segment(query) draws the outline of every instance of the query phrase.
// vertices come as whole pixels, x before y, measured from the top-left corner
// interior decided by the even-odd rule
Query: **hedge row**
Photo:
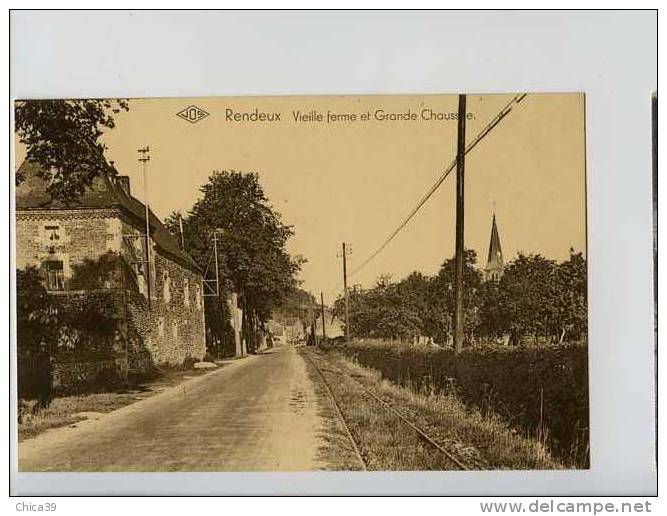
[[[587,467],[589,463],[589,446],[588,359],[587,346],[578,344],[530,348],[517,348],[499,347],[466,350],[457,356],[452,350],[378,342],[355,342],[344,348],[345,353],[363,365],[377,370],[387,379],[413,388],[449,392],[453,389],[464,402],[477,408],[484,413],[495,413],[505,418],[510,424],[523,429],[525,433],[543,439],[555,455],[573,466]]]

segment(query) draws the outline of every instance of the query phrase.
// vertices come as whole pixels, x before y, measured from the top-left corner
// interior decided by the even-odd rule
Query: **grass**
[[[200,376],[211,370],[172,368],[162,370],[157,377],[139,383],[127,385],[108,392],[94,392],[62,396],[54,398],[47,408],[36,409],[37,400],[19,400],[18,421],[18,437],[19,441],[35,437],[49,429],[75,424],[99,413],[106,413],[154,395],[166,389],[196,376]]]
[[[414,470],[439,470],[458,469],[450,460],[417,437],[416,433],[390,412],[380,407],[377,401],[365,394],[362,388],[354,382],[353,378],[386,401],[428,434],[470,469],[484,470],[491,469],[560,469],[564,466],[553,458],[541,442],[521,435],[498,417],[482,415],[479,411],[468,408],[452,394],[418,392],[382,379],[379,373],[359,365],[334,350],[324,355],[311,351],[328,382],[363,456],[369,470],[403,471]],[[347,374],[342,375],[326,364],[328,360]]]
[[[478,349],[468,349],[456,356],[451,349],[438,349],[427,346],[366,339],[360,339],[336,350],[362,365],[379,372],[382,377],[417,392],[428,395],[437,392],[446,394],[454,392],[466,406],[479,409],[483,415],[501,416],[508,426],[516,428],[518,434],[538,439],[557,460],[569,468],[589,469],[588,364],[586,343],[569,343],[544,347],[508,347],[488,346]]]
[[[359,462],[345,430],[338,417],[321,380],[313,368],[309,366],[308,373],[314,385],[315,393],[318,399],[318,414],[325,422],[319,434],[325,444],[318,451],[318,459],[323,463],[328,465],[326,469],[337,471],[349,471],[362,470],[363,466]]]

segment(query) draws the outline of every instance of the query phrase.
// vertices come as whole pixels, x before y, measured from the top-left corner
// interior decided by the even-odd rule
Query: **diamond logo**
[[[193,124],[198,122],[210,115],[206,111],[194,105],[191,105],[177,113],[177,116]]]

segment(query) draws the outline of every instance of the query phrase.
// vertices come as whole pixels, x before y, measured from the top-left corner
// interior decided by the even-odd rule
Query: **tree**
[[[53,363],[65,354],[83,361],[89,359],[91,354],[111,356],[118,350],[122,328],[127,321],[119,306],[118,299],[119,290],[123,290],[133,273],[119,254],[110,251],[95,259],[85,259],[72,265],[72,276],[67,280],[68,295],[51,296],[45,289],[40,271],[32,266],[17,271],[17,352],[19,396],[23,398],[36,396],[39,400],[36,409],[46,407],[51,400]],[[120,381],[116,374],[113,381]],[[106,381],[112,379],[106,374]]]
[[[19,397],[34,395],[38,397],[38,407],[44,407],[48,405],[51,399],[51,360],[57,345],[59,328],[56,309],[46,290],[42,285],[38,270],[33,267],[29,267],[24,270],[17,270],[17,353],[18,385]]]
[[[317,318],[320,312],[318,302],[312,294],[300,288],[292,288],[284,297],[281,303],[274,306],[272,310],[272,316],[284,320],[294,320],[299,319],[303,326],[304,334],[309,327],[312,321]]]
[[[128,264],[118,253],[112,251],[108,251],[95,259],[85,258],[79,262],[72,264],[72,275],[68,282],[68,288],[74,290],[92,290],[114,288],[128,284],[128,283],[138,290],[133,280],[134,274],[132,273]]]
[[[296,275],[305,261],[302,257],[291,257],[286,249],[287,240],[293,235],[292,227],[283,224],[280,214],[274,211],[263,191],[257,174],[232,171],[215,171],[201,188],[202,196],[183,220],[185,247],[203,270],[209,269],[209,278],[215,275],[212,259],[212,236],[215,231],[219,253],[219,276],[221,280],[221,301],[211,297],[206,298],[209,308],[207,314],[218,320],[217,331],[219,335],[224,325],[224,297],[226,292],[233,291],[238,294],[240,307],[243,311],[243,332],[250,350],[254,350],[259,342],[260,333],[273,308],[279,305],[298,284]],[[178,235],[178,214],[174,213],[167,220],[167,225],[174,234]]]
[[[123,99],[111,100],[81,99],[79,100],[18,100],[15,105],[15,124],[20,143],[25,144],[27,148],[27,160],[40,164],[40,177],[47,182],[47,189],[53,197],[63,201],[71,201],[81,195],[97,176],[103,173],[116,174],[104,156],[107,146],[99,140],[105,129],[113,129],[115,125],[114,115],[122,111],[128,111],[128,101]],[[18,185],[24,179],[18,172],[16,179]]]
[[[453,326],[455,307],[455,259],[451,258],[445,261],[431,283],[430,294],[430,303],[435,311],[431,315],[432,321],[430,325],[435,333],[433,336],[438,342],[442,343],[446,341],[447,337],[453,333]],[[478,293],[481,283],[481,273],[475,268],[476,260],[476,254],[474,250],[464,250],[464,271],[463,278],[464,300],[464,329],[466,341],[470,342],[478,323]]]
[[[464,315],[466,343],[481,338],[494,340],[509,335],[511,344],[519,344],[525,336],[531,336],[535,342],[541,337],[553,342],[585,337],[587,328],[587,290],[586,261],[582,254],[571,250],[569,260],[559,263],[538,255],[519,255],[508,264],[500,280],[483,281],[480,271],[475,267],[476,257],[475,252],[468,249],[465,253],[464,282]],[[405,339],[418,333],[432,338],[440,344],[447,342],[453,330],[455,260],[451,259],[444,262],[437,275],[429,277],[415,271],[399,282],[393,282],[390,275],[381,275],[373,288],[364,291],[354,290],[350,292],[351,333],[358,337],[397,338]],[[340,297],[333,306],[339,317],[344,313],[344,298]]]
[[[87,258],[72,264],[72,275],[66,284],[69,290],[83,292],[81,296],[77,295],[63,296],[59,298],[58,303],[60,322],[63,328],[60,347],[79,353],[111,353],[114,349],[114,342],[122,317],[119,312],[117,294],[119,290],[131,289],[138,292],[135,276],[126,260],[117,252],[109,251],[95,259]]]
[[[387,275],[379,276],[376,286],[372,289],[365,291],[353,291],[349,292],[350,300],[350,333],[355,336],[362,337],[397,339],[408,339],[418,333],[421,322],[416,306],[411,302],[414,298],[403,285],[391,282],[391,277]],[[344,296],[340,296],[334,303],[334,312],[339,319],[345,312],[345,301]]]
[[[512,343],[518,344],[522,336],[532,335],[536,341],[538,335],[552,335],[557,316],[554,303],[556,276],[556,262],[545,258],[538,254],[530,255],[524,255],[520,253],[517,258],[508,264],[500,281],[501,294],[497,300],[501,305],[502,313],[506,315],[506,323],[509,330]]]
[[[510,304],[508,296],[508,291],[500,288],[500,282],[491,280],[483,282],[480,286],[478,298],[479,308],[479,323],[476,330],[479,335],[487,338],[496,339],[510,332],[511,322]]]
[[[431,337],[437,342],[444,343],[451,332],[454,306],[453,290],[455,261],[451,259],[444,262],[437,276],[429,277],[415,271],[399,282],[392,282],[391,275],[380,275],[374,288],[367,290],[350,292],[350,330],[354,336],[399,339],[407,339],[420,335]],[[464,298],[466,331],[468,341],[472,340],[477,322],[477,294],[481,281],[480,273],[475,269],[476,255],[474,251],[468,249],[465,254],[464,285],[466,293]],[[335,312],[340,318],[344,312],[344,298],[340,297],[334,304]]]
[[[562,343],[566,337],[578,339],[586,335],[587,329],[587,264],[581,252],[576,253],[571,248],[569,259],[559,264],[555,272],[556,277],[554,302],[556,319],[558,323],[558,342]]]

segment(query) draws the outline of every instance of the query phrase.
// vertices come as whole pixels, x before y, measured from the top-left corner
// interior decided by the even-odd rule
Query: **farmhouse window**
[[[47,261],[44,265],[46,276],[46,289],[51,291],[58,290],[64,290],[64,276],[63,261]]]
[[[52,243],[58,243],[61,238],[60,231],[60,227],[57,225],[46,225],[45,228],[46,238]]]

